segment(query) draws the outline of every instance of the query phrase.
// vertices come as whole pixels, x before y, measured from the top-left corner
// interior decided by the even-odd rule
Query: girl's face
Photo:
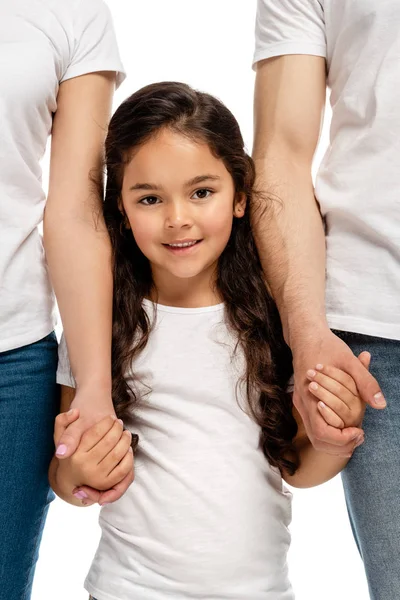
[[[151,263],[154,282],[157,288],[162,281],[173,285],[171,278],[181,279],[214,277],[216,264],[228,241],[231,233],[233,216],[240,217],[244,215],[245,199],[235,202],[235,190],[232,178],[221,160],[216,158],[205,143],[199,143],[166,129],[139,148],[125,169],[122,190],[122,204],[138,246]]]

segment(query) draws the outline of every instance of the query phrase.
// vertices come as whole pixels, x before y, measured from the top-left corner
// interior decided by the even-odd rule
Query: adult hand
[[[101,491],[92,487],[86,486],[82,486],[76,487],[71,491],[76,498],[81,500],[84,506],[89,506],[97,502],[102,505],[113,502],[119,499],[125,492],[134,479],[133,460],[133,453],[129,447],[123,458],[119,454],[115,468],[120,469],[122,473],[121,480],[110,487],[110,489]],[[91,449],[96,441],[98,449],[105,444],[106,436],[110,437],[111,430],[119,427],[113,417],[107,417],[93,427],[82,436],[82,440],[80,446],[82,449],[82,444],[86,444],[85,450]],[[80,415],[78,409],[72,408],[68,412],[59,414],[55,422],[54,438],[55,442],[62,436],[65,431],[72,423],[76,423]],[[84,456],[82,462],[75,452],[71,460],[75,460],[78,464],[78,471],[82,471],[84,466],[89,468],[88,462]],[[112,438],[111,440],[110,452],[105,454],[112,459],[116,449],[113,445]],[[117,434],[118,441],[120,439]],[[122,421],[121,426],[122,432]]]
[[[82,390],[78,388],[72,401],[70,408],[79,410],[79,417],[74,422],[67,426],[62,434],[56,443],[56,454],[57,458],[62,459],[69,458],[77,449],[84,432],[107,416],[115,416],[115,411],[112,401],[111,394],[99,389],[94,388]]]
[[[56,457],[61,460],[69,457],[75,452],[78,447],[83,434],[91,427],[107,416],[115,416],[115,413],[110,394],[106,394],[100,391],[96,394],[94,390],[90,391],[77,391],[71,405],[71,410],[74,412],[69,411],[70,418],[63,421],[64,427],[58,429],[54,436],[56,448]],[[101,491],[86,486],[82,486],[74,490],[74,495],[79,494],[77,497],[81,499],[84,505],[89,505],[98,502],[101,504],[111,503],[121,498],[133,481],[134,477],[134,472],[132,468],[118,483],[112,486],[109,490]]]
[[[349,374],[355,381],[359,394],[363,400],[373,408],[380,409],[385,407],[386,403],[377,381],[343,341],[331,332],[329,328],[325,328],[321,331],[305,332],[292,343],[292,349],[294,365],[294,379],[295,386],[293,401],[302,418],[308,437],[316,450],[330,454],[344,457],[351,455],[354,449],[363,438],[363,430],[354,426],[341,429],[328,425],[319,412],[316,400],[309,390],[309,380],[306,372],[311,369],[316,369],[318,365],[331,365]]]

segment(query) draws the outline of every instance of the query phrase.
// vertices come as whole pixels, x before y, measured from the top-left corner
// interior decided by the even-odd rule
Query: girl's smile
[[[163,243],[163,246],[169,251],[178,256],[186,256],[190,252],[192,252],[201,244],[202,240],[185,239],[183,240],[177,240],[173,242],[167,243]]]

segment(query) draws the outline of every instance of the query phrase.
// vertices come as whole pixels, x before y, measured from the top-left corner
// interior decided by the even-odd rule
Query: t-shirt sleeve
[[[63,385],[74,388],[76,387],[76,383],[72,374],[68,354],[67,347],[64,335],[62,335],[59,345],[58,352],[58,365],[56,379],[57,379],[57,383]]]
[[[112,17],[108,6],[101,0],[78,0],[74,14],[73,27],[73,38],[70,42],[71,52],[69,62],[60,82],[85,74],[102,71],[114,71],[117,75],[117,88],[126,77],[120,57]]]
[[[291,54],[305,54],[326,57],[326,35],[323,6],[319,0],[258,0],[256,23],[256,47],[253,62],[253,66],[261,60],[273,57]]]

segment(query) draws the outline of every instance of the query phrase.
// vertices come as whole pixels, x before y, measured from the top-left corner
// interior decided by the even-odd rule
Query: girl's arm
[[[109,415],[85,432],[77,449],[73,456],[61,461],[54,455],[49,468],[49,480],[52,488],[58,496],[68,503],[78,506],[88,506],[100,500],[102,495],[101,490],[109,490],[123,479],[129,480],[128,486],[133,480],[133,454],[130,448],[132,437],[129,431],[123,431],[122,422],[117,420],[115,415]],[[54,437],[56,444],[65,429],[78,418],[80,412],[76,409],[68,410],[74,397],[75,390],[66,386],[62,386],[61,401],[61,411],[56,420]],[[82,496],[82,485],[88,493]]]
[[[72,405],[79,409],[79,418],[67,428],[60,441],[66,457],[71,455],[77,447],[81,436],[86,429],[107,415],[114,413],[111,395],[111,346],[112,290],[111,256],[110,243],[101,214],[101,172],[104,140],[109,120],[115,83],[115,73],[94,73],[67,80],[60,85],[57,101],[58,106],[54,117],[51,152],[49,193],[44,216],[44,243],[49,270],[61,314],[70,357],[72,371],[77,384],[77,393]],[[92,176],[98,182],[99,190],[91,181]]]
[[[328,454],[315,450],[307,435],[303,422],[298,411],[294,407],[294,415],[298,424],[298,433],[295,440],[295,447],[300,459],[300,465],[295,474],[290,476],[287,472],[283,472],[283,478],[289,485],[299,488],[307,488],[319,485],[331,479],[343,470],[347,463],[350,457],[341,457]]]
[[[310,391],[318,401],[317,408],[327,423],[334,427],[341,428],[350,426],[361,427],[366,406],[359,395],[353,379],[344,372],[333,367],[322,367],[317,371],[310,372],[308,377],[311,381],[309,387]],[[316,486],[328,481],[343,470],[351,456],[343,457],[336,456],[316,450],[309,439],[299,412],[294,406],[293,412],[298,425],[298,432],[294,441],[294,445],[299,457],[300,465],[294,475],[284,472],[283,477],[288,484],[294,487],[305,488]],[[370,359],[370,355],[364,351],[358,358],[368,370]],[[356,446],[363,444],[363,436],[361,436]]]

